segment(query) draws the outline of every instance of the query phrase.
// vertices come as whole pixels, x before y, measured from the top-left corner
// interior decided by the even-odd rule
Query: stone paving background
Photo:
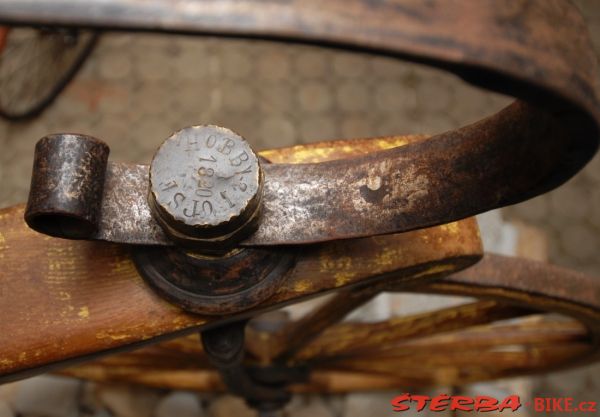
[[[390,59],[302,46],[281,47],[274,43],[145,34],[106,34],[73,83],[42,116],[32,121],[17,123],[0,122],[0,207],[25,201],[29,184],[33,148],[36,141],[47,133],[65,131],[85,133],[101,138],[110,145],[112,160],[148,163],[157,145],[175,130],[188,125],[210,123],[226,126],[245,136],[256,148],[262,149],[326,139],[409,133],[437,133],[469,123],[498,110],[510,102],[508,98],[467,86],[453,76],[417,65],[397,62]],[[550,261],[600,276],[600,162],[598,155],[585,169],[566,185],[549,194],[503,210],[504,218],[526,221],[543,229],[549,238]],[[588,400],[600,398],[600,366],[533,379],[534,393],[555,396],[576,396]],[[586,17],[597,50],[600,54],[600,1],[580,0],[578,4]],[[333,398],[327,409],[340,411],[331,415],[360,415],[356,409],[369,410],[380,402],[387,411],[390,395],[385,393],[379,401],[368,399],[353,406]],[[299,400],[309,407],[323,407],[322,400]],[[66,390],[73,389],[83,396],[81,384],[75,388],[65,381]],[[109,399],[116,389],[107,388]],[[318,415],[314,410],[301,415]]]

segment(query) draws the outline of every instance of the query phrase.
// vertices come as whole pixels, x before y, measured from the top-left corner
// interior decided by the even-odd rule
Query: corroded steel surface
[[[487,254],[476,268],[455,274],[437,283],[429,284],[422,286],[429,292],[457,293],[505,301],[549,312],[558,312],[575,317],[586,325],[595,334],[595,343],[600,343],[600,280],[582,273],[556,266],[524,259],[507,257],[498,255]]]
[[[17,22],[80,23],[142,29],[186,30],[199,33],[228,33],[233,35],[269,37],[353,48],[421,61],[453,71],[469,82],[515,96],[518,101],[495,115],[469,126],[404,146],[343,161],[299,165],[273,164],[265,168],[264,211],[257,232],[244,242],[246,246],[307,243],[399,232],[448,222],[480,212],[525,200],[558,186],[577,172],[594,155],[598,140],[599,113],[595,58],[581,17],[568,1],[459,1],[428,3],[412,0],[378,3],[364,0],[320,2],[314,1],[237,1],[179,2],[161,1],[141,2],[132,0],[84,3],[78,1],[38,2],[0,1],[0,20]],[[143,199],[133,201],[135,194],[145,197],[145,189],[133,190],[127,181],[112,185],[127,190],[134,204],[107,202],[111,228],[101,220],[98,233],[92,238],[129,243],[165,244],[164,236],[156,234]],[[136,169],[131,175],[144,175],[143,169]],[[146,178],[132,178],[137,184]]]
[[[53,236],[69,235],[73,238],[84,238],[96,232],[101,211],[102,196],[105,180],[104,180],[109,150],[107,145],[91,137],[83,135],[65,134],[61,135],[49,135],[39,141],[35,147],[34,165],[29,198],[25,215],[26,221],[38,230]]]
[[[0,342],[0,372],[2,381],[20,378],[97,355],[123,349],[130,349],[168,337],[191,332],[220,322],[219,318],[190,314],[163,300],[138,275],[128,247],[100,242],[86,242],[44,237],[30,229],[23,221],[23,206],[0,210],[0,255],[3,267],[0,271],[0,314],[4,319],[0,324],[0,335],[11,335]],[[400,234],[368,238],[343,240],[305,247],[298,251],[296,265],[287,275],[273,296],[248,311],[225,319],[248,316],[337,289],[377,282],[391,275],[409,284],[415,281],[428,280],[470,266],[480,258],[482,249],[476,222],[471,218],[446,225]],[[273,163],[318,161],[363,154],[367,151],[385,149],[404,141],[418,141],[418,137],[388,137],[356,143],[341,141],[298,146],[263,153]],[[109,164],[108,180],[123,173],[111,173]],[[112,192],[123,192],[115,187]]]
[[[267,300],[277,292],[294,264],[294,250],[277,248],[269,250],[258,248],[246,248],[218,256],[205,256],[197,255],[175,248],[139,246],[132,249],[132,258],[140,275],[161,296],[184,310],[199,314],[212,315],[232,314],[247,310]]]
[[[199,241],[211,246],[231,246],[255,230],[260,213],[263,187],[263,174],[258,158],[245,139],[228,129],[216,126],[208,125],[187,127],[173,134],[160,146],[150,165],[148,201],[155,219],[172,239],[192,246]]]
[[[562,168],[566,154],[558,136],[563,130],[544,114],[521,103],[512,106],[492,118],[464,128],[381,152],[375,152],[361,157],[306,164],[265,164],[264,212],[256,233],[241,244],[246,246],[261,245],[307,243],[405,231],[451,221],[528,198],[549,188],[549,172],[553,182],[566,179],[554,171],[557,166]],[[147,208],[147,168],[138,167],[105,186],[103,208],[112,215],[102,216],[94,238],[126,243],[166,244],[165,236],[156,235],[157,227],[138,226],[155,223],[143,213],[151,213]],[[547,124],[548,131],[537,132],[537,126]],[[118,170],[124,171],[123,167],[111,163]],[[125,197],[128,204],[116,200]]]
[[[301,249],[296,266],[273,295],[242,314],[221,318],[192,316],[160,301],[141,282],[123,248],[89,242],[76,245],[50,238],[43,242],[16,220],[19,207],[0,214],[0,227],[9,242],[0,253],[8,266],[3,279],[27,310],[0,306],[4,320],[0,334],[11,334],[12,339],[1,344],[0,372],[8,379],[105,352],[134,347],[172,335],[204,329],[339,288],[359,293],[345,308],[368,299],[374,292],[413,287],[414,291],[471,295],[485,300],[452,309],[371,324],[318,324],[273,338],[275,344],[293,343],[268,350],[287,362],[307,362],[322,370],[387,375],[398,384],[397,368],[414,375],[406,380],[416,384],[433,381],[448,384],[540,371],[598,358],[600,312],[598,282],[557,269],[492,257],[468,273],[426,284],[475,263],[479,257],[478,236],[468,220],[404,234],[392,234],[437,225],[530,198],[553,188],[570,178],[592,157],[597,148],[600,120],[595,58],[581,17],[570,3],[564,0],[423,2],[415,0],[380,2],[357,0],[323,2],[318,0],[166,1],[111,0],[105,1],[0,1],[0,21],[16,23],[71,24],[262,37],[353,48],[419,61],[452,71],[469,82],[517,97],[517,101],[497,114],[465,127],[432,137],[382,138],[307,146],[313,156],[287,163],[290,155],[303,149],[267,155],[272,163],[264,165],[264,211],[255,234],[242,243],[246,246],[321,243]],[[69,237],[164,245],[170,243],[151,217],[148,202],[148,167],[110,164],[105,174],[94,176],[94,183],[105,183],[101,212],[87,236],[60,231],[53,234]],[[493,321],[526,316],[542,311],[561,312],[586,328],[569,327],[566,337],[549,328],[518,327],[507,339],[511,342],[521,340],[527,350],[504,352],[505,340],[491,335],[509,328],[493,326]],[[434,358],[435,347],[456,347],[456,340],[440,338],[442,331],[456,331],[471,342],[469,362],[464,362],[465,350]],[[412,344],[412,358],[394,350],[399,346],[409,349],[413,336],[423,336],[428,342]],[[460,328],[466,326],[491,325],[483,338]],[[370,146],[373,152],[326,151],[336,147]],[[29,244],[28,266],[18,248]],[[310,344],[300,344],[298,335],[310,335]],[[443,364],[445,373],[435,372]]]

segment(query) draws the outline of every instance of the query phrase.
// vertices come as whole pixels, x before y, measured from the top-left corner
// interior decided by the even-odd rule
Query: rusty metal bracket
[[[401,232],[445,223],[530,198],[556,186],[572,176],[593,153],[591,143],[569,144],[562,142],[571,138],[560,121],[521,102],[478,124],[404,146],[355,158],[310,164],[268,164],[264,166],[263,214],[257,220],[257,231],[239,244],[245,246],[301,244]],[[150,169],[146,166],[109,163],[104,168],[85,171],[87,166],[101,167],[106,160],[89,153],[78,154],[79,161],[63,165],[63,155],[71,155],[71,147],[86,148],[85,142],[98,140],[68,134],[45,137],[37,148],[30,195],[25,219],[33,229],[58,237],[95,239],[130,244],[172,245],[173,241],[158,223],[148,202]],[[75,231],[70,225],[85,223],[85,229]],[[591,130],[580,139],[597,139]],[[99,194],[86,191],[103,189],[100,205]],[[204,204],[205,199],[194,199],[191,204]],[[195,210],[193,205],[186,210]]]
[[[173,243],[183,247],[137,246],[132,248],[132,258],[141,276],[163,297],[188,311],[201,314],[232,314],[251,308],[273,295],[294,263],[293,251],[282,249],[269,250],[253,248],[238,249],[230,247],[256,228],[261,209],[263,178],[260,161],[243,138],[226,129],[210,126],[199,126],[180,130],[164,143],[154,157],[150,174],[146,205],[156,222]],[[94,230],[98,218],[102,217],[101,204],[109,147],[96,139],[81,135],[48,135],[37,143],[31,190],[25,217],[31,227],[51,235],[85,238]],[[120,207],[133,203],[127,194],[121,194]]]
[[[262,214],[235,245],[250,246],[301,244],[401,232],[445,223],[499,207],[520,202],[555,188],[577,173],[596,152],[600,122],[600,104],[596,78],[596,61],[582,18],[568,1],[467,1],[427,3],[412,1],[378,4],[365,0],[318,2],[272,1],[267,8],[262,1],[227,2],[227,15],[211,1],[203,8],[190,8],[193,3],[161,1],[150,4],[124,0],[96,4],[96,8],[66,1],[45,3],[45,13],[39,13],[39,2],[0,0],[0,21],[16,23],[84,23],[91,26],[113,26],[152,30],[207,32],[266,37],[357,49],[419,61],[452,71],[473,84],[515,96],[517,101],[497,114],[469,126],[394,148],[350,159],[307,164],[266,164],[263,168]],[[39,146],[26,218],[31,228],[60,237],[94,239],[133,244],[171,245],[174,233],[163,230],[158,224],[149,201],[149,167],[109,163],[105,168],[88,172],[71,165],[75,172],[83,172],[82,183],[77,175],[65,172],[67,165],[53,164],[47,147]],[[102,166],[105,160],[84,152],[75,166]],[[83,191],[104,184],[100,205],[97,193],[71,193],[81,183]],[[67,152],[73,141],[59,140],[55,148]],[[207,200],[199,200],[187,210],[200,210]],[[59,181],[44,181],[44,175],[55,176]]]
[[[31,193],[25,216],[30,227],[54,236],[154,246],[128,247],[38,239],[15,220],[22,208],[13,208],[1,217],[10,243],[4,250],[6,283],[19,290],[19,303],[5,303],[6,360],[0,363],[5,379],[109,350],[133,348],[171,335],[203,331],[204,348],[232,389],[270,410],[288,398],[280,386],[303,376],[302,369],[242,367],[245,323],[223,325],[305,298],[344,287],[331,301],[279,333],[272,333],[274,346],[255,341],[249,350],[261,364],[285,360],[294,365],[332,365],[381,374],[391,367],[385,352],[410,343],[406,336],[435,334],[542,311],[563,313],[586,327],[555,352],[538,360],[524,350],[522,367],[473,369],[471,376],[458,362],[454,375],[460,380],[512,375],[598,359],[599,307],[597,282],[577,274],[528,262],[486,257],[481,268],[442,278],[478,261],[480,253],[475,225],[453,224],[428,231],[352,240],[357,237],[389,234],[440,224],[539,195],[561,184],[581,169],[597,150],[600,127],[600,105],[595,58],[581,17],[567,0],[459,0],[448,2],[345,0],[318,1],[206,0],[201,7],[193,0],[89,0],[0,0],[0,21],[15,24],[54,24],[235,35],[320,44],[408,59],[449,70],[472,84],[514,96],[518,100],[497,114],[457,130],[430,137],[394,137],[395,148],[326,162],[295,164],[262,162],[237,134],[213,126],[193,127],[177,133],[158,151],[152,166],[109,163],[107,145],[89,136],[65,134],[46,137],[37,145]],[[440,312],[365,326],[335,325],[344,314],[381,291],[407,289],[492,299]],[[166,298],[191,311],[208,314],[243,313],[221,318],[192,315],[159,301],[140,281],[127,255],[132,249],[138,271]],[[298,252],[298,246],[272,249],[264,246],[332,242],[305,248],[294,267],[287,250]],[[530,332],[530,342],[554,343],[541,332]],[[394,366],[391,387],[404,385]],[[420,381],[436,380],[438,368]],[[367,144],[385,140],[376,138],[352,143]],[[30,248],[24,263],[21,247]],[[66,276],[58,286],[55,273]],[[192,184],[177,182],[188,175]],[[44,355],[22,355],[40,350]],[[360,352],[371,354],[362,362]],[[426,370],[416,361],[419,374]],[[465,349],[459,338],[457,350]]]

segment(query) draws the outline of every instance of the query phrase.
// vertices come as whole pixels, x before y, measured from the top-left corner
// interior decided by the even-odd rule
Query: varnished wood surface
[[[405,317],[396,317],[380,323],[343,323],[326,330],[315,343],[309,345],[296,356],[297,361],[315,360],[324,361],[340,356],[346,356],[362,352],[369,353],[388,346],[393,346],[400,341],[442,333],[477,325],[490,323],[498,320],[514,318],[533,313],[531,310],[511,306],[491,300],[486,300],[454,307],[447,308],[432,312],[428,312]]]
[[[582,274],[537,262],[491,255],[486,255],[480,263],[468,269],[436,281],[403,287],[404,291],[426,293],[450,294],[477,297],[480,301],[373,323],[346,322],[335,324],[319,334],[324,327],[303,319],[287,324],[274,332],[247,331],[248,346],[266,346],[257,357],[262,365],[268,363],[288,347],[295,348],[299,345],[294,337],[286,339],[287,334],[302,333],[301,323],[307,324],[306,334],[316,338],[286,361],[310,366],[313,371],[310,383],[292,387],[295,391],[340,392],[413,386],[453,385],[550,371],[599,360],[600,310],[600,281]],[[158,385],[210,391],[218,388],[207,383],[206,374],[210,369],[196,338],[185,338],[66,370],[67,374],[102,381],[116,381]],[[403,290],[383,280],[371,287],[350,289],[343,292],[358,294],[357,300],[379,290]],[[331,322],[322,316],[339,297],[335,297],[308,316],[329,324],[339,319],[336,315]],[[155,378],[137,377],[147,368]],[[200,376],[190,387],[191,375]]]
[[[10,380],[40,372],[50,365],[66,365],[65,361],[86,359],[95,354],[112,352],[116,349],[132,348],[143,342],[154,342],[163,336],[174,337],[180,334],[192,332],[219,319],[188,314],[157,297],[138,275],[128,255],[126,247],[103,243],[55,239],[33,232],[23,223],[23,205],[0,210],[0,346],[0,380]],[[394,281],[421,280],[455,271],[476,262],[482,253],[477,226],[473,218],[446,225],[403,234],[336,242],[303,248],[299,255],[298,263],[276,295],[248,314],[267,309],[337,288],[350,286],[381,275],[395,273]],[[335,151],[322,155],[323,145],[295,149],[299,162],[337,157]],[[372,147],[382,149],[402,143],[404,138],[380,138],[373,142]],[[328,146],[341,148],[346,155],[352,154],[353,143],[339,141]],[[279,153],[269,152],[267,157],[274,161]],[[364,143],[360,143],[356,152],[364,152]],[[290,161],[289,151],[281,151]]]
[[[277,350],[274,352],[274,356],[281,360],[290,359],[316,338],[321,336],[321,333],[329,327],[340,321],[354,310],[373,298],[380,292],[378,286],[370,286],[359,290],[340,291],[334,297],[318,308],[308,313],[300,319],[287,326],[284,331],[277,335],[280,340],[274,344]]]
[[[371,351],[313,362],[311,377],[308,383],[291,386],[293,391],[325,393],[393,389],[409,386],[451,385],[546,371],[571,362],[579,356],[587,356],[592,348],[589,331],[577,321],[533,316],[518,323],[497,323],[430,335],[415,332],[407,336],[405,340],[383,343]],[[187,389],[208,392],[223,391],[224,387],[216,371],[208,362],[196,337],[190,336],[129,352],[115,355],[63,370],[62,374],[103,382],[119,382],[174,389]],[[344,323],[341,327],[357,326],[368,327],[373,325]]]

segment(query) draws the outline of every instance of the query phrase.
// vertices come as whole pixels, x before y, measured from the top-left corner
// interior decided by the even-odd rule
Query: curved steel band
[[[552,189],[573,176],[594,154],[597,147],[600,122],[595,58],[582,18],[568,0],[482,1],[460,0],[430,3],[418,0],[385,2],[362,0],[319,1],[260,0],[178,1],[46,1],[0,0],[0,21],[16,23],[65,24],[148,30],[181,31],[279,39],[350,48],[426,63],[451,71],[473,84],[515,96],[519,99],[501,112],[472,125],[400,147],[352,159],[300,165],[272,164],[265,167],[264,213],[258,231],[242,244],[263,245],[305,243],[405,231],[445,223],[501,206],[516,203]],[[96,233],[91,238],[129,243],[169,244],[159,227],[152,221],[146,202],[146,167],[110,164],[108,168],[102,212]]]
[[[594,348],[589,354],[579,357],[579,361],[591,361],[600,359],[600,282],[596,279],[575,271],[544,263],[521,258],[509,257],[487,253],[478,264],[443,278],[438,281],[424,284],[408,291],[459,295],[493,299],[544,311],[558,313],[573,317],[582,323],[588,328]]]

